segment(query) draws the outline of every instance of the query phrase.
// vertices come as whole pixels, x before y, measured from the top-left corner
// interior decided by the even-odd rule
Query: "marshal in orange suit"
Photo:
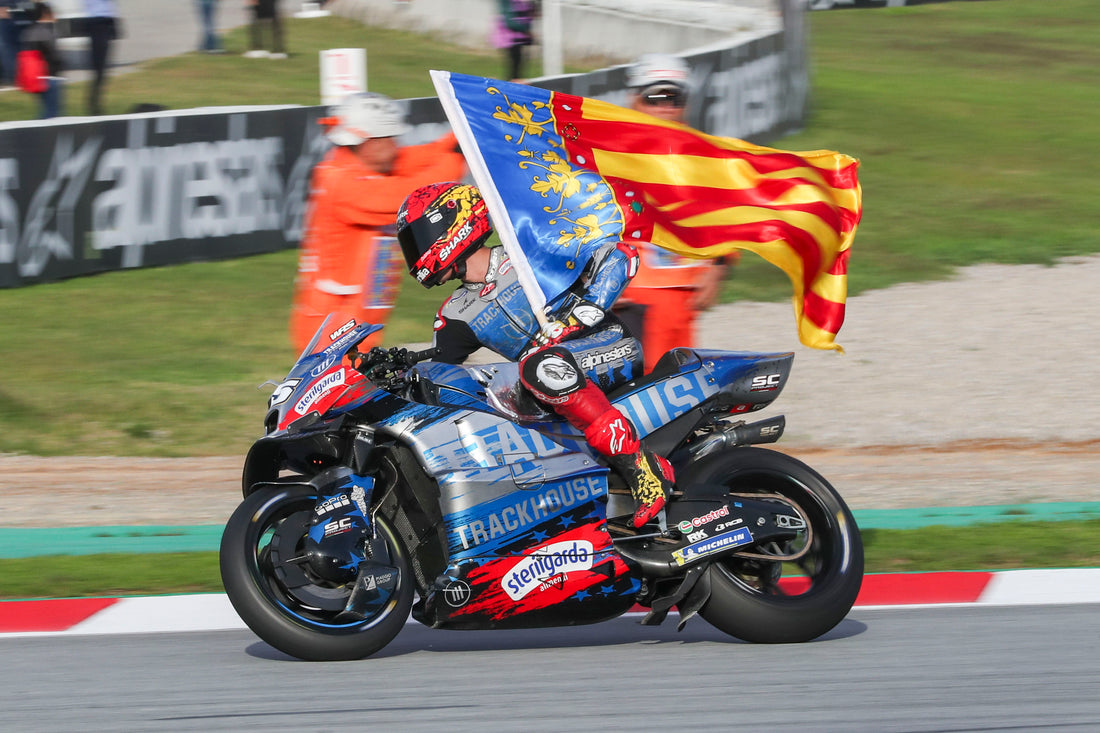
[[[358,320],[384,325],[390,315],[404,271],[403,257],[393,235],[396,214],[407,195],[416,188],[440,180],[458,180],[464,175],[466,164],[451,133],[429,144],[400,147],[397,138],[410,130],[400,106],[384,95],[364,93],[350,96],[336,108],[334,116],[321,121],[329,127],[326,134],[335,147],[313,169],[306,231],[302,241],[289,332],[296,350],[303,349],[325,317],[333,310],[355,316]],[[374,346],[382,341],[378,332],[365,346]]]

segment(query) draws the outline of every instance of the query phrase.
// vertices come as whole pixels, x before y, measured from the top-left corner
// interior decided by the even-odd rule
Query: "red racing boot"
[[[607,457],[609,463],[627,482],[637,506],[632,521],[634,528],[640,528],[656,517],[664,507],[673,485],[673,470],[667,460],[643,446],[637,453],[615,455]]]
[[[633,425],[618,409],[608,404],[608,409],[593,421],[585,430],[585,437],[592,446],[605,455],[609,464],[626,482],[636,503],[636,509],[632,521],[634,527],[641,527],[657,516],[664,506],[674,484],[673,470],[668,461],[644,446],[638,438]]]

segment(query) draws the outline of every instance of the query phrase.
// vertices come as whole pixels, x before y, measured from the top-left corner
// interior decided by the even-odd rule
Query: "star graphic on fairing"
[[[606,585],[600,587],[600,593],[605,596],[612,595],[615,589],[613,585]]]
[[[341,569],[348,570],[352,570],[357,568],[361,562],[365,561],[365,557],[364,557],[352,552],[349,562],[346,563],[339,568]]]
[[[567,515],[563,515],[560,519],[563,528],[568,529],[571,525],[576,524],[576,520],[573,519]]]
[[[542,542],[548,539],[548,533],[540,531],[533,531],[532,534],[533,540],[536,542]]]
[[[590,594],[584,590],[580,590],[572,596],[573,599],[578,600],[583,600],[591,596]]]

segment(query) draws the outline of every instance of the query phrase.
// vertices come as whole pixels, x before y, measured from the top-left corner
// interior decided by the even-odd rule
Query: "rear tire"
[[[408,557],[389,524],[382,516],[374,516],[375,537],[368,541],[375,560],[397,568],[399,578],[393,592],[372,608],[366,619],[351,621],[339,618],[354,584],[337,584],[315,576],[304,561],[301,550],[319,494],[313,487],[298,485],[253,492],[239,505],[230,518],[222,537],[220,552],[221,576],[228,596],[238,614],[261,639],[286,654],[311,662],[359,659],[371,655],[387,645],[404,627],[413,603],[414,588]]]
[[[801,531],[796,539],[778,545],[773,543],[747,551],[762,554],[788,554],[804,548],[806,552],[796,563],[745,558],[734,555],[715,562],[706,570],[711,584],[711,596],[699,615],[723,632],[747,641],[762,643],[808,642],[834,628],[850,611],[861,587],[864,561],[862,541],[856,523],[841,497],[825,479],[807,465],[787,455],[762,448],[744,447],[727,450],[691,466],[679,482],[682,486],[695,482],[726,486],[732,494],[779,494],[801,508],[813,532]]]

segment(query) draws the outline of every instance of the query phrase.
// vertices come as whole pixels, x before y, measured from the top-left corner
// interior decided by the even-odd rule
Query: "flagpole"
[[[546,300],[525,258],[513,255],[521,249],[514,227],[467,121],[458,104],[450,83],[450,71],[431,70],[430,75],[444,110],[464,155],[472,176],[489,210],[490,218],[505,250],[513,261],[519,283],[524,292],[541,327],[547,326],[549,321],[544,311]]]

